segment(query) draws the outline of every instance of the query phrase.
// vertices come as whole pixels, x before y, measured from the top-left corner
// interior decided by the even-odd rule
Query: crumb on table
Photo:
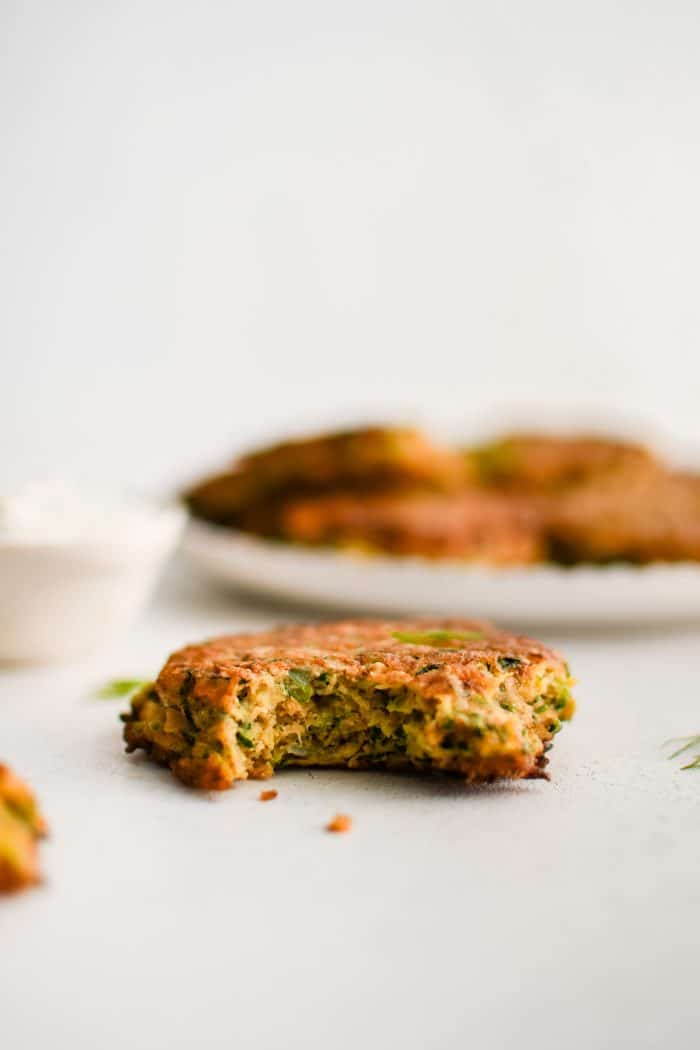
[[[336,814],[328,824],[326,830],[330,832],[338,833],[342,833],[350,831],[352,827],[352,819],[350,816],[343,814]]]
[[[259,796],[259,800],[264,802],[273,800],[277,798],[278,794],[277,790],[271,789],[261,791]]]

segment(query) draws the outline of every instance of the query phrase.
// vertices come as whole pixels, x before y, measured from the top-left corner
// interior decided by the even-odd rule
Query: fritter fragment
[[[542,777],[551,740],[573,712],[569,668],[556,653],[531,640],[502,633],[486,623],[458,620],[416,620],[412,621],[354,621],[283,628],[260,634],[227,636],[173,653],[155,682],[140,692],[124,719],[127,750],[143,749],[187,784],[204,789],[226,789],[239,779],[268,777],[280,766],[295,765],[430,771],[456,774],[470,781]]]
[[[8,766],[0,764],[0,893],[13,892],[40,882],[36,841],[46,833],[46,824],[38,808],[31,789],[11,771]]]

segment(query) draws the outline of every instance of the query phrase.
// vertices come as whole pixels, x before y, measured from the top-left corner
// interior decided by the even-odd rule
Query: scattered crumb
[[[330,832],[338,833],[342,833],[350,831],[352,827],[352,819],[350,816],[343,814],[336,814],[328,824],[326,830]]]
[[[261,791],[259,796],[259,800],[264,802],[273,800],[277,798],[278,794],[277,790],[271,789]]]

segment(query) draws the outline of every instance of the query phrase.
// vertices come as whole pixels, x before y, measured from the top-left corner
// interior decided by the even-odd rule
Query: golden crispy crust
[[[154,684],[135,697],[124,728],[128,749],[143,748],[188,785],[214,790],[229,787],[236,779],[270,776],[277,764],[336,764],[359,768],[383,765],[396,769],[415,768],[457,773],[470,781],[542,776],[551,737],[573,712],[568,668],[556,653],[529,639],[508,634],[479,621],[421,619],[409,621],[349,620],[331,624],[292,626],[255,634],[227,636],[179,650],[170,657]],[[317,725],[334,704],[341,708],[335,737],[325,737],[319,748],[300,751],[291,745],[304,735],[318,746]],[[280,744],[288,728],[291,735],[284,747]],[[407,732],[415,747],[405,745]],[[401,745],[389,746],[401,734]]]
[[[37,806],[31,789],[11,771],[8,766],[0,764],[0,893],[14,892],[35,884],[40,881],[36,840],[46,833],[46,824]]]
[[[547,659],[561,664],[561,657],[552,650],[531,639],[501,631],[484,621],[449,618],[421,618],[410,620],[348,620],[331,623],[283,626],[266,632],[225,636],[199,644],[187,646],[171,655],[157,678],[157,688],[162,695],[179,695],[185,686],[189,696],[222,709],[231,709],[235,683],[265,672],[282,675],[303,663],[311,663],[322,670],[331,667],[355,678],[363,677],[377,664],[384,675],[401,684],[413,678],[417,666],[425,664],[426,650],[437,649],[444,674],[454,672],[468,677],[473,661],[504,656],[530,661]],[[437,632],[456,632],[454,646],[406,643],[394,636]],[[463,637],[473,633],[475,638]]]
[[[533,502],[496,493],[473,489],[451,494],[401,493],[374,495],[340,494],[314,497],[290,502],[279,511],[279,535],[288,540],[311,544],[331,544],[405,555],[463,559],[491,564],[525,564],[541,561],[545,552],[541,516]]]
[[[216,523],[241,524],[241,514],[253,511],[291,492],[296,495],[342,487],[361,490],[388,489],[415,486],[450,490],[460,486],[468,476],[469,469],[463,457],[451,450],[440,447],[417,430],[409,428],[366,428],[283,443],[245,456],[227,472],[206,480],[191,490],[186,497],[195,515]]]

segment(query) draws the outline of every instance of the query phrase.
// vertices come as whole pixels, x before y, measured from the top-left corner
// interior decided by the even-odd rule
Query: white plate
[[[244,533],[191,521],[185,537],[185,550],[212,578],[272,597],[368,613],[455,615],[492,619],[511,624],[544,623],[562,625],[639,624],[700,618],[700,564],[560,568],[548,565],[517,568],[496,568],[410,557],[368,556],[321,548],[315,549],[268,541]]]

